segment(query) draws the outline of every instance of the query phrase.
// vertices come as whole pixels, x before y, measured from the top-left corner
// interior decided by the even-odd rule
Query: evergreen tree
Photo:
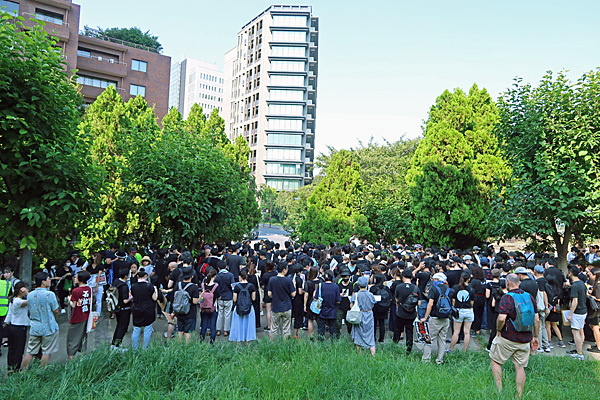
[[[369,227],[366,217],[360,211],[360,197],[362,193],[363,182],[360,176],[360,168],[352,152],[345,150],[341,150],[333,155],[325,176],[315,189],[314,193],[309,197],[307,215],[300,227],[300,240],[320,243],[336,242],[347,243],[352,235],[364,238],[373,239],[373,233]]]

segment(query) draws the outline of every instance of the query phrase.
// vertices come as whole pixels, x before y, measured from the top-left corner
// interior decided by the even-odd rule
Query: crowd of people
[[[40,356],[44,365],[58,349],[58,329],[56,314],[70,312],[66,347],[69,359],[85,349],[86,337],[100,313],[116,320],[111,348],[123,351],[122,340],[133,322],[131,342],[133,349],[150,345],[155,320],[160,317],[168,322],[165,337],[189,341],[196,337],[213,342],[221,335],[234,342],[255,341],[264,314],[269,336],[299,338],[301,329],[312,339],[337,338],[347,333],[359,351],[366,348],[375,356],[377,344],[383,342],[390,330],[393,343],[404,342],[407,355],[412,352],[414,342],[423,344],[423,362],[431,361],[432,344],[437,344],[436,362],[442,365],[445,354],[452,354],[461,340],[467,352],[472,336],[489,329],[488,349],[496,382],[501,385],[501,365],[512,357],[517,373],[517,383],[522,382],[530,351],[551,352],[554,346],[565,347],[561,331],[570,324],[575,347],[570,353],[575,358],[584,359],[584,325],[590,326],[595,343],[587,352],[600,353],[600,329],[596,304],[600,301],[600,249],[594,245],[583,251],[571,249],[567,276],[557,267],[554,255],[497,250],[491,245],[461,251],[448,248],[424,248],[418,245],[354,242],[345,245],[331,244],[258,242],[206,244],[195,258],[189,250],[175,245],[162,249],[149,245],[143,257],[134,246],[125,251],[115,242],[108,250],[93,252],[87,261],[73,250],[65,260],[47,262],[45,268],[34,276],[34,289],[15,278],[13,268],[6,268],[0,286],[0,317],[5,327],[1,336],[8,338],[8,366],[12,371],[27,367],[33,357]],[[446,345],[449,329],[452,333],[448,349]]]

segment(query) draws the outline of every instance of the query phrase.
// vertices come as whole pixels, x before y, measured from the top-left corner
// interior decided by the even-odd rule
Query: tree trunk
[[[20,279],[30,285],[32,278],[32,258],[33,250],[26,247],[26,248],[21,251],[19,266],[20,273],[19,276]]]
[[[556,224],[553,224],[554,228],[553,237],[558,255],[557,268],[561,269],[566,275],[568,262],[567,261],[568,248],[572,232],[571,226],[568,226],[565,228],[564,237],[559,236]]]

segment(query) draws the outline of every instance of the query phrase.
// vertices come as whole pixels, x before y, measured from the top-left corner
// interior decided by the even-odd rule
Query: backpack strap
[[[189,282],[183,289],[184,290],[186,290],[192,283],[193,282]]]
[[[218,283],[215,283],[213,287],[210,291],[210,292],[212,295],[218,286]]]

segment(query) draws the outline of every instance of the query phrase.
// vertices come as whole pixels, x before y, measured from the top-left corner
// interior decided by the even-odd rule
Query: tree
[[[423,238],[425,242],[462,248],[466,248],[475,245],[487,232],[486,226],[481,222],[485,220],[485,199],[483,194],[478,188],[478,183],[471,171],[469,165],[458,168],[452,165],[429,162],[423,167],[422,174],[417,175],[415,183],[410,189],[411,201],[411,208],[414,212],[413,229]]]
[[[360,174],[364,183],[362,195],[360,196],[362,213],[368,218],[370,228],[380,237],[388,241],[392,241],[398,237],[409,241],[412,236],[411,217],[409,207],[410,203],[408,185],[405,178],[412,157],[419,142],[419,139],[407,140],[403,138],[393,143],[386,141],[382,144],[377,144],[372,138],[366,145],[359,141],[359,147],[350,150],[356,155],[356,159],[360,167]],[[333,147],[329,147],[329,155],[320,155],[317,161],[317,166],[325,171],[331,160],[331,156],[337,152]]]
[[[99,27],[97,30],[91,28],[85,25],[84,30],[84,35],[89,36],[94,36],[99,35],[147,47],[156,50],[156,52],[161,53],[163,49],[162,45],[158,40],[158,36],[152,35],[149,30],[144,33],[139,27],[125,28],[109,28],[103,29]]]
[[[308,199],[313,194],[316,187],[322,179],[322,176],[317,175],[311,184],[303,186],[293,191],[281,191],[277,193],[276,201],[276,209],[281,211],[281,216],[283,227],[289,234],[291,238],[295,240],[299,238],[301,226],[306,217],[308,209]]]
[[[599,234],[600,210],[600,181],[598,173],[600,157],[600,71],[590,71],[575,82],[569,81],[563,71],[555,76],[549,71],[536,88],[517,79],[513,87],[505,92],[499,101],[500,123],[496,131],[502,149],[512,168],[510,179],[501,189],[502,199],[495,204],[495,219],[498,223],[497,232],[505,237],[546,238],[551,237],[558,253],[558,264],[564,270],[567,264],[566,258],[569,242],[573,235],[585,233]]]
[[[363,183],[360,177],[360,168],[352,152],[345,150],[341,150],[333,155],[325,176],[315,189],[314,193],[308,198],[308,207],[306,217],[300,225],[300,240],[325,243],[334,242],[347,243],[353,235],[363,238],[372,239],[374,235],[369,226],[366,218],[360,211],[360,199]]]
[[[33,250],[45,250],[47,255],[65,246],[65,236],[77,234],[76,229],[83,216],[90,213],[93,208],[92,188],[96,186],[94,171],[89,155],[77,128],[82,100],[73,81],[68,78],[64,60],[57,48],[57,39],[49,37],[40,23],[25,29],[22,17],[15,18],[3,13],[0,25],[0,222],[2,228],[0,235],[0,253],[17,246],[21,250],[20,267],[20,278],[29,283],[31,279]]]
[[[468,209],[473,206],[481,206],[481,210],[472,210],[468,213],[458,213],[451,219],[442,219],[452,225],[444,226],[436,224],[428,229],[427,238],[423,233],[423,224],[427,221],[432,222],[429,216],[418,213],[429,208],[427,204],[419,204],[418,201],[427,201],[425,195],[411,200],[411,209],[414,216],[413,229],[417,239],[421,239],[430,244],[444,243],[452,246],[463,245],[485,240],[489,233],[485,230],[477,229],[470,233],[463,230],[449,242],[446,232],[461,222],[454,219],[460,216],[465,216],[464,225],[474,227],[472,217],[481,216],[478,226],[487,226],[485,219],[489,209],[489,203],[495,195],[496,182],[504,179],[508,176],[509,168],[499,153],[497,139],[493,134],[493,130],[498,120],[498,112],[494,103],[485,89],[480,90],[474,84],[467,95],[459,88],[452,93],[447,90],[439,96],[430,111],[429,118],[425,126],[424,138],[419,143],[406,176],[409,185],[426,184],[431,178],[417,179],[418,176],[424,174],[425,166],[432,164],[440,166],[453,166],[460,174],[464,184],[476,184],[476,190],[457,188],[463,193],[480,193],[486,201],[479,202],[479,194],[475,199],[459,198],[455,206],[459,209]],[[427,188],[419,188],[415,193],[425,193]],[[471,173],[474,179],[466,179],[466,173]],[[451,186],[453,182],[442,182],[445,187]],[[449,170],[444,170],[447,177],[451,177]],[[439,232],[440,236],[436,239],[434,231]]]

